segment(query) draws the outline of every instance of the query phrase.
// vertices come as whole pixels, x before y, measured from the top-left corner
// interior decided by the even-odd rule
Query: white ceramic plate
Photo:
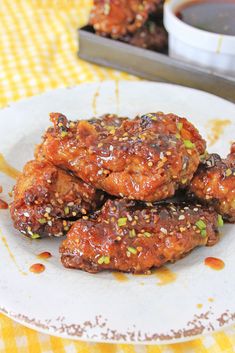
[[[120,282],[110,273],[102,273],[94,275],[74,270],[67,270],[62,267],[58,253],[59,239],[30,240],[20,235],[12,226],[8,211],[0,211],[0,311],[27,326],[50,334],[69,338],[93,341],[146,343],[150,344],[181,341],[191,339],[198,335],[220,329],[235,321],[235,306],[234,295],[235,289],[234,252],[235,246],[234,225],[226,225],[223,230],[224,235],[219,243],[211,248],[198,248],[185,258],[167,267],[176,274],[176,280],[168,285],[160,285],[160,275],[142,276],[126,275],[127,281]],[[139,82],[104,82],[100,84],[87,84],[68,89],[60,89],[13,104],[0,112],[0,151],[11,164],[20,170],[33,155],[34,145],[39,142],[42,132],[49,125],[48,113],[52,111],[62,112],[72,119],[88,118],[95,114],[99,115],[107,112],[127,115],[133,117],[137,114],[157,111],[172,112],[190,119],[200,130],[205,138],[208,133],[208,121],[212,119],[230,120],[231,124],[225,127],[220,139],[209,149],[226,156],[235,131],[235,108],[233,104],[209,94],[187,88],[167,84],[138,81]],[[225,263],[225,268],[221,271],[214,271],[204,265],[204,259],[208,256],[220,257]],[[3,197],[9,200],[7,196],[15,181],[0,172],[0,185],[4,187]],[[29,272],[29,266],[37,262],[43,262],[46,266],[45,272],[37,275]],[[47,261],[37,260],[36,255],[43,251],[50,251],[54,256]]]

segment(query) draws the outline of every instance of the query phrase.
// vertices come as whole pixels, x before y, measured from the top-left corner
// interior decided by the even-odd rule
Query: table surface
[[[1,0],[0,6],[0,107],[3,107],[14,101],[60,87],[73,86],[84,82],[101,81],[109,79],[116,80],[124,79],[132,80],[137,78],[128,74],[92,65],[77,58],[78,45],[77,36],[77,28],[85,24],[92,4],[92,0]],[[185,343],[160,346],[146,346],[99,344],[94,344],[63,339],[39,333],[27,328],[0,314],[0,352],[9,353],[21,352],[46,353],[54,352],[59,353],[152,353],[204,353],[235,352],[235,326],[223,331]]]

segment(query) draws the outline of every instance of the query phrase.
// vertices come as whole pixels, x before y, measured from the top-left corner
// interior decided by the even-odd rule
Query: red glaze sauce
[[[221,259],[213,257],[207,257],[204,261],[205,265],[211,268],[211,269],[218,270],[222,270],[224,268],[225,264]]]
[[[51,257],[52,257],[51,253],[46,251],[44,252],[43,252],[37,255],[38,258],[43,259],[47,259]]]
[[[30,272],[37,274],[38,274],[44,271],[45,270],[45,266],[43,264],[37,263],[32,265],[31,264],[30,269],[29,267]]]
[[[8,209],[8,205],[7,202],[6,202],[1,199],[0,200],[0,209]]]

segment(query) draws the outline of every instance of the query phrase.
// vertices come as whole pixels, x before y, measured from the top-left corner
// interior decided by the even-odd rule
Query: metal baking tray
[[[78,54],[80,58],[84,59],[90,62],[120,70],[152,81],[169,82],[198,89],[206,91],[217,95],[230,101],[235,102],[235,78],[228,77],[223,75],[213,74],[208,70],[191,65],[182,61],[170,58],[168,55],[149,50],[136,47],[113,39],[105,38],[95,34],[91,26],[86,26],[79,29],[79,37],[80,41]]]

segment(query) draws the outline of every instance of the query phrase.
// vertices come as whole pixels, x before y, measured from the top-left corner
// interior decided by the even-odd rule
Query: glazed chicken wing
[[[190,191],[199,199],[205,203],[211,205],[228,221],[234,223],[235,221],[235,143],[233,143],[230,154],[225,159],[221,159],[219,155],[215,154],[212,154],[208,156],[204,163],[201,164],[190,185]]]
[[[100,119],[72,122],[67,120],[65,116],[58,113],[51,113],[51,119],[55,125],[45,133],[43,142],[37,149],[36,154],[37,158],[46,159],[57,166],[71,171],[81,179],[99,189],[103,190],[112,195],[147,201],[161,200],[172,196],[178,188],[184,188],[191,180],[199,164],[199,156],[205,152],[205,142],[201,137],[197,129],[185,119],[172,114],[164,114],[160,112],[138,116],[132,120],[111,115],[107,115]]]
[[[125,199],[119,200],[107,201],[101,210],[89,219],[85,216],[74,224],[68,233],[60,248],[62,262],[65,267],[80,269],[94,273],[104,270],[114,270],[137,273],[145,273],[153,267],[159,267],[169,261],[173,262],[182,257],[196,247],[202,245],[214,245],[218,240],[218,221],[216,212],[212,209],[197,205],[164,203],[160,204],[142,203]]]
[[[13,220],[15,228],[32,238],[37,238],[45,236],[60,236],[67,232],[71,224],[71,220],[77,219],[83,215],[87,214],[91,210],[95,210],[102,200],[103,193],[96,190],[71,174],[56,167],[47,162],[34,160],[27,163],[14,188],[14,200],[10,207],[11,216]]]
[[[148,18],[149,14],[157,11],[158,5],[160,8],[162,4],[162,0],[94,0],[94,5],[91,13],[89,22],[94,28],[97,33],[104,36],[110,36],[117,39],[127,34],[132,33],[139,29],[145,23]]]

